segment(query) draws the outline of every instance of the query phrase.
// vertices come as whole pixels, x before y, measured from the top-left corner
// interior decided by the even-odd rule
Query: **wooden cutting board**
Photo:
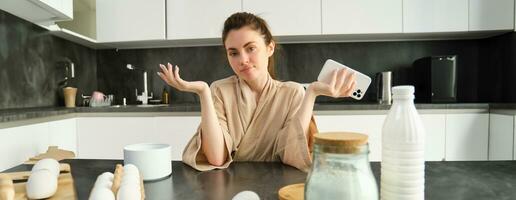
[[[73,179],[71,172],[71,168],[69,164],[65,163],[60,163],[60,174],[58,178],[58,187],[56,193],[51,197],[47,200],[60,200],[65,199],[76,200],[77,198],[76,192]],[[14,183],[15,195],[15,200],[27,200],[26,191],[26,183],[31,173],[30,171],[21,171],[23,172],[18,172],[0,173],[10,177],[14,181],[18,183]]]
[[[304,200],[304,183],[301,183],[297,184],[293,184],[283,187],[278,191],[279,199],[282,200]]]

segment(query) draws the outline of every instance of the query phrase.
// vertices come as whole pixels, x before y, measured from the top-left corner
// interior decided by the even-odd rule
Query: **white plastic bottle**
[[[382,151],[381,174],[381,199],[386,200],[401,200],[405,199],[416,200],[424,200],[424,185],[425,155],[424,151],[425,147],[425,132],[420,118],[414,105],[414,86],[397,86],[392,88],[393,96],[393,103],[384,123],[382,131]]]

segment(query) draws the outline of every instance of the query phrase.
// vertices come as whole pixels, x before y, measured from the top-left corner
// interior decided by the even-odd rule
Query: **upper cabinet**
[[[273,36],[283,36],[306,35],[321,35],[321,0],[284,0],[280,1],[272,0],[263,0],[259,1],[251,0],[242,0],[243,6],[243,11],[244,11],[256,14],[266,20],[270,27]]]
[[[58,21],[69,20],[73,19],[73,0],[0,0],[0,9],[1,9],[26,20],[30,21],[34,23],[46,23]]]
[[[406,33],[439,32],[451,32],[468,31],[468,0],[403,0],[403,31]]]
[[[165,0],[97,0],[96,5],[96,24],[97,42],[115,42],[134,41],[157,40],[162,40],[166,39],[165,32],[166,32],[165,23],[166,16],[165,15]]]
[[[510,30],[514,29],[514,0],[469,0],[469,30],[472,31],[502,30]]]
[[[322,34],[350,34],[373,33],[402,33],[402,0],[322,0]]]
[[[215,38],[220,38],[221,36],[223,26],[225,19],[235,12],[239,12],[242,8],[242,4],[241,0],[187,0],[189,1],[181,0],[167,0],[167,39],[175,40],[178,39],[192,39]]]

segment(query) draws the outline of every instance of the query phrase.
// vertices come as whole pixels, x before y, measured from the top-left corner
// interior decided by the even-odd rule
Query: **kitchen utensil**
[[[146,181],[160,179],[166,177],[170,175],[172,171],[171,160],[171,146],[167,144],[145,143],[140,144],[135,144],[129,145],[124,147],[124,164],[134,164],[139,170],[143,177],[143,180]]]
[[[304,200],[304,188],[305,184],[304,183],[301,183],[297,184],[293,184],[282,187],[278,192],[279,199],[282,200]]]
[[[70,87],[67,87],[63,88],[63,91],[65,103],[65,107],[70,108],[71,108],[75,107],[75,103],[76,99],[77,88]]]
[[[383,104],[390,105],[392,102],[391,92],[392,80],[392,72],[390,71],[384,71],[386,72],[381,72],[376,74],[375,79],[376,79],[377,93],[377,99],[378,103]]]
[[[65,163],[61,163],[59,166],[60,170],[59,176],[57,180],[57,190],[52,197],[51,197],[46,200],[58,200],[67,199],[73,200],[77,199],[77,194],[75,189],[74,182],[71,172],[71,168],[69,164]],[[0,173],[0,177],[7,176],[12,179],[15,183],[13,184],[15,192],[15,199],[27,199],[26,187],[27,181],[30,175],[31,175],[31,171],[21,171],[19,172]]]

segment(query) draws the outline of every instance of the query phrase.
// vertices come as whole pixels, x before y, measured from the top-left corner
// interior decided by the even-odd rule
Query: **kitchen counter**
[[[180,104],[178,105],[148,106],[144,107],[132,105],[130,106],[108,107],[79,107],[75,108],[53,107],[32,108],[10,109],[0,110],[0,123],[14,122],[22,120],[32,120],[27,123],[33,123],[74,117],[103,116],[161,116],[200,116],[200,106],[197,104]],[[389,111],[390,105],[368,104],[358,104],[315,104],[314,108],[315,114],[385,114]],[[475,103],[473,104],[467,103],[461,104],[416,104],[416,108],[422,113],[435,112],[441,113],[452,112],[489,112],[490,104]],[[4,127],[11,127],[9,126],[1,126]]]
[[[150,200],[157,199],[230,199],[237,193],[244,190],[253,190],[263,199],[278,199],[277,192],[283,186],[296,183],[301,183],[305,181],[307,174],[289,166],[276,162],[235,162],[227,169],[202,172],[197,171],[179,161],[172,161],[172,176],[159,181],[145,182],[146,199]],[[468,161],[466,162],[427,162],[425,172],[425,199],[429,200],[454,199],[487,199],[491,200],[516,198],[516,172],[516,161]],[[108,171],[114,172],[114,165],[123,161],[119,160],[82,160],[66,160],[62,162],[70,163],[79,199],[87,199],[87,198],[97,176],[103,172]],[[372,169],[379,186],[380,170],[380,162],[371,162]],[[17,171],[30,170],[30,165],[21,165],[6,171]]]

